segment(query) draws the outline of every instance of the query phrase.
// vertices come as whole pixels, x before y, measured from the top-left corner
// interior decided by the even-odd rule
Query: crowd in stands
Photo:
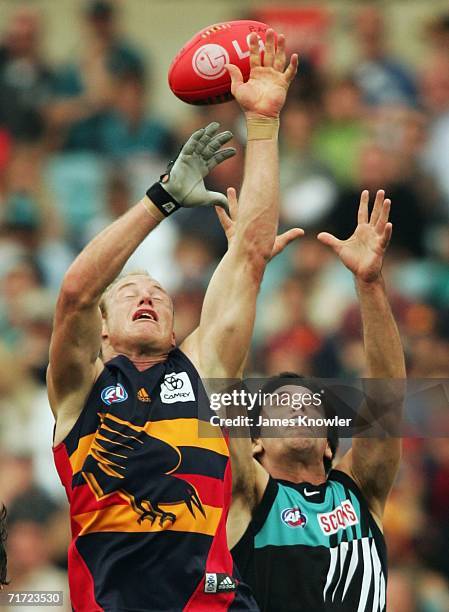
[[[139,200],[193,130],[215,120],[234,132],[237,155],[211,172],[207,186],[224,192],[228,186],[241,187],[245,138],[241,114],[235,103],[196,108],[181,122],[166,123],[154,114],[148,101],[152,68],[123,33],[115,6],[105,0],[90,1],[83,10],[82,52],[69,65],[51,65],[43,54],[44,18],[34,8],[17,7],[0,39],[0,502],[8,506],[11,589],[66,589],[66,553],[69,540],[69,520],[63,492],[51,460],[52,417],[46,396],[45,377],[55,300],[63,275],[79,251],[90,239]],[[304,57],[282,116],[280,138],[281,230],[301,226],[307,233],[269,263],[260,296],[253,344],[247,372],[260,377],[286,371],[321,377],[361,377],[366,372],[360,322],[352,276],[315,237],[319,231],[329,231],[344,239],[354,230],[360,190],[384,188],[392,201],[393,236],[383,272],[404,345],[409,376],[420,379],[449,379],[449,13],[422,25],[428,51],[422,66],[409,66],[389,51],[389,33],[382,13],[371,5],[353,11],[352,33],[359,47],[351,70],[341,75]],[[404,441],[404,458],[386,514],[385,525],[390,561],[389,590],[392,612],[443,612],[449,608],[449,396],[439,422],[446,438],[412,436]],[[180,342],[198,323],[204,292],[216,264],[226,249],[226,240],[213,208],[192,211],[182,210],[165,221],[133,255],[127,268],[149,270],[174,297],[176,337]]]

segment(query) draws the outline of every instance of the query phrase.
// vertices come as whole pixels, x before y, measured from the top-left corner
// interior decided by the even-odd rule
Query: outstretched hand
[[[237,66],[230,64],[225,65],[231,77],[231,89],[232,93],[244,112],[266,117],[278,117],[285,102],[287,91],[297,71],[298,63],[297,53],[292,55],[288,66],[285,70],[286,59],[285,46],[285,38],[282,34],[278,36],[276,45],[274,30],[268,29],[266,34],[265,49],[262,60],[258,37],[254,32],[249,36],[250,62],[250,74],[248,82],[244,82],[241,71]]]
[[[352,236],[346,240],[340,240],[331,234],[323,232],[318,235],[318,239],[323,243],[331,247],[339,257],[345,266],[359,279],[365,282],[373,282],[379,278],[382,267],[384,255],[389,243],[392,233],[392,223],[388,221],[391,203],[390,199],[385,199],[385,193],[382,189],[377,192],[370,218],[368,212],[369,192],[365,189],[361,195],[358,213],[358,224]]]
[[[214,167],[236,154],[236,149],[232,147],[222,148],[233,136],[229,130],[218,134],[220,123],[212,122],[207,126],[198,130],[192,134],[181,150],[175,161],[169,164],[168,172],[162,180],[162,187],[183,207],[191,208],[196,207],[217,205],[227,209],[227,200],[224,194],[207,190],[204,184],[204,179]]]
[[[216,212],[224,231],[229,245],[235,233],[235,224],[238,211],[238,202],[235,188],[227,188],[227,195],[229,207],[229,215],[221,207],[216,207]],[[297,228],[293,228],[277,236],[275,240],[270,258],[271,260],[273,258],[283,251],[286,246],[295,239],[304,235],[304,230]]]

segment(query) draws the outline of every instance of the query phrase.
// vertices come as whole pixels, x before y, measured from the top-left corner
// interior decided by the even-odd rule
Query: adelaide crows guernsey
[[[386,608],[387,557],[384,538],[369,510],[363,496],[354,481],[341,471],[332,470],[325,483],[318,486],[307,483],[296,484],[270,478],[265,493],[246,532],[231,552],[245,582],[251,586],[260,609],[269,612],[337,612],[384,612]]]
[[[188,610],[253,610],[256,606],[248,588],[237,578],[226,542],[226,522],[231,494],[231,475],[227,441],[207,422],[201,423],[201,437],[198,430],[198,394],[205,393],[200,378],[193,365],[179,349],[174,349],[166,361],[141,372],[123,354],[109,361],[95,384],[75,425],[64,441],[54,448],[55,463],[70,503],[72,539],[68,555],[69,581],[72,605],[76,612],[150,612]]]

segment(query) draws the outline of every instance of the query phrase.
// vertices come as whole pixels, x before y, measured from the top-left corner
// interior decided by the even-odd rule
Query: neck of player
[[[322,460],[311,463],[299,461],[297,458],[289,460],[286,456],[280,461],[265,454],[260,459],[261,464],[274,479],[279,480],[283,480],[297,484],[305,482],[315,485],[323,484],[326,480],[326,476]]]
[[[109,361],[119,355],[124,355],[130,360],[139,371],[142,371],[167,360],[168,358],[169,351],[163,353],[159,352],[151,353],[147,347],[141,350],[138,348],[131,349],[127,348],[123,348],[119,350],[104,342],[102,348],[102,359],[104,363]]]

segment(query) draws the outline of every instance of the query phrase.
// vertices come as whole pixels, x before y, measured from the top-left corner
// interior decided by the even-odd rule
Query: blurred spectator
[[[116,20],[116,10],[113,2],[106,0],[90,0],[85,6],[84,13],[85,29],[82,54],[79,63],[68,66],[56,74],[55,91],[55,100],[48,109],[48,119],[55,138],[65,132],[65,137],[61,143],[65,150],[97,151],[101,149],[101,127],[105,112],[112,106],[116,92],[117,78],[131,75],[143,79],[145,71],[144,64],[139,53],[130,45],[120,37]]]
[[[280,181],[283,194],[281,210],[281,222],[289,226],[298,225],[305,228],[316,228],[329,211],[335,201],[336,191],[333,178],[329,169],[314,153],[312,147],[314,131],[318,118],[316,109],[309,103],[293,100],[288,102],[283,112],[281,127]]]
[[[9,509],[9,532],[8,541],[9,565],[12,578],[10,587],[16,591],[62,591],[64,595],[64,603],[60,609],[65,612],[71,609],[67,596],[68,588],[66,573],[56,566],[57,558],[54,553],[59,549],[59,544],[55,544],[55,533],[51,530],[58,508],[42,491],[35,487],[31,487],[22,491],[14,500]],[[26,607],[14,605],[10,610],[26,610]],[[63,546],[68,544],[67,536]]]
[[[175,253],[175,259],[178,263],[184,287],[194,288],[197,287],[205,291],[215,268],[215,255],[213,247],[209,241],[205,241],[202,237],[191,234],[186,234],[179,239]]]
[[[434,178],[445,199],[445,218],[449,220],[449,166],[447,160],[447,153],[449,145],[449,57],[438,52],[430,58],[423,71],[421,81],[421,88],[423,100],[430,117],[430,123],[427,144],[423,153],[423,162],[425,167]]]
[[[389,52],[386,37],[386,28],[383,14],[380,8],[373,4],[368,4],[359,9],[354,19],[355,33],[358,44],[357,62],[353,70],[354,78],[363,93],[365,102],[370,106],[375,107],[383,105],[402,103],[415,106],[417,101],[417,94],[415,82],[409,70]]]
[[[428,119],[423,112],[403,106],[392,106],[381,109],[372,123],[373,136],[379,144],[390,153],[390,160],[394,165],[396,174],[401,177],[402,182],[407,182],[413,189],[418,197],[419,206],[429,221],[437,223],[444,220],[446,216],[443,197],[431,174],[424,167],[422,161],[427,142]]]
[[[319,125],[315,139],[315,151],[319,158],[328,164],[337,180],[342,185],[352,184],[356,177],[357,160],[363,143],[367,137],[367,127],[364,120],[360,89],[351,78],[344,78],[329,85],[324,97],[325,118]]]
[[[63,233],[64,228],[53,208],[42,178],[43,155],[40,147],[20,144],[14,146],[4,176],[3,189],[0,188],[0,249],[4,248],[6,252],[15,250],[19,258],[27,257],[37,265],[47,285],[53,288],[58,287],[64,273],[73,258],[73,253],[67,245]],[[0,280],[3,275],[0,268]]]
[[[34,141],[40,138],[43,132],[44,124],[42,113],[44,106],[50,98],[53,85],[53,75],[41,55],[42,29],[41,16],[34,8],[22,6],[15,10],[7,27],[3,41],[0,45],[0,125],[5,126],[15,140]]]
[[[428,21],[425,27],[424,33],[431,51],[444,54],[446,54],[449,43],[449,13],[444,13],[432,18]]]
[[[188,289],[187,287],[178,291],[174,297],[174,309],[176,314],[175,319],[175,335],[177,343],[180,344],[199,324],[204,294],[202,289],[193,287]]]
[[[110,157],[120,162],[129,157],[134,158],[138,156],[153,156],[167,158],[172,157],[174,152],[174,139],[172,135],[160,120],[156,120],[146,114],[145,83],[141,75],[134,73],[127,73],[118,79],[118,92],[111,112],[105,117],[101,131],[101,149]]]
[[[371,207],[374,200],[375,193],[381,188],[385,190],[392,203],[390,219],[393,224],[394,230],[391,247],[402,252],[406,255],[418,257],[424,254],[424,242],[425,220],[417,195],[412,185],[404,181],[392,154],[388,151],[375,144],[368,144],[361,150],[358,168],[358,180],[356,188],[348,188],[341,191],[338,201],[328,220],[326,227],[339,238],[346,239],[352,234],[356,226],[357,212],[360,194],[363,189],[368,189],[371,194]]]

